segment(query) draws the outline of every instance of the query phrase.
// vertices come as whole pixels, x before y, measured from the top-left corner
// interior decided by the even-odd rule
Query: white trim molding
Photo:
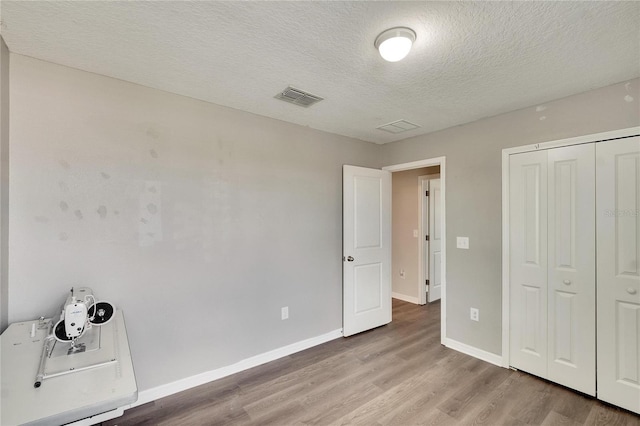
[[[126,409],[136,407],[179,392],[214,381],[228,376],[281,358],[310,348],[327,342],[339,338],[343,337],[342,329],[338,329],[325,334],[304,340],[245,359],[231,365],[212,370],[142,391],[138,394],[138,400],[132,404],[124,408]]]
[[[588,143],[594,143],[640,135],[640,126],[588,135],[529,145],[505,149],[502,152],[502,361],[501,365],[508,369],[510,365],[510,336],[509,332],[510,326],[510,307],[509,303],[510,297],[510,287],[509,282],[510,270],[509,266],[510,260],[510,243],[509,239],[510,227],[509,207],[510,201],[509,174],[509,156],[514,154]]]
[[[502,356],[489,352],[468,345],[452,339],[448,339],[442,344],[449,348],[465,354],[479,359],[492,364],[502,367],[503,360]]]
[[[540,150],[544,150],[553,148],[598,142],[635,136],[640,135],[640,126],[594,134],[586,135],[558,140],[509,148],[503,150],[503,159],[505,154],[510,155],[514,154]]]
[[[411,162],[393,165],[383,167],[382,170],[386,170],[392,172],[396,172],[415,169],[420,168],[440,165],[442,167],[445,162],[446,157],[442,156],[443,157],[436,157],[436,158],[420,160]]]
[[[392,298],[398,299],[404,301],[415,304],[420,304],[420,302],[419,298],[411,296],[408,296],[400,293],[392,292]]]
[[[447,306],[446,302],[447,260],[447,254],[446,237],[447,233],[446,220],[446,157],[442,156],[433,158],[387,166],[383,167],[382,170],[386,170],[392,172],[396,172],[415,169],[425,167],[436,166],[440,166],[441,193],[442,213],[443,220],[442,227],[442,243],[441,247],[442,257],[442,264],[441,289],[442,293],[441,298],[441,343],[445,345],[446,337],[446,310]]]

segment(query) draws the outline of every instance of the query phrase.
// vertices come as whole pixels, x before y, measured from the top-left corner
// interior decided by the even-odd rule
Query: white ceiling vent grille
[[[377,129],[385,131],[391,133],[395,134],[419,128],[420,126],[416,124],[410,122],[406,120],[399,120],[383,125],[377,127]]]
[[[295,88],[289,86],[284,90],[276,95],[275,98],[304,107],[308,107],[324,99],[323,98]]]

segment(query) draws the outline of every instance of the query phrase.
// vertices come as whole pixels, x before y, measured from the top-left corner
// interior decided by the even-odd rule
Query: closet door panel
[[[597,244],[597,293],[598,325],[597,366],[598,398],[640,414],[640,211],[640,136],[612,141],[603,142],[596,144]]]
[[[547,151],[518,154],[510,156],[510,345],[510,362],[512,366],[539,376],[546,377],[547,371]]]
[[[596,348],[595,287],[595,144],[586,144],[548,150],[548,294],[548,379],[590,395],[595,395],[595,352]]]

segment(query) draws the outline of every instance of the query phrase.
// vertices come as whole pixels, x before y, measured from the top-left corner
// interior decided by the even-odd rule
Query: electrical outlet
[[[404,269],[401,269],[399,273],[400,277],[403,279],[407,278],[406,277],[406,274]]]
[[[418,238],[419,234],[417,229],[414,229],[413,232],[413,236],[414,238]]]
[[[475,308],[470,308],[470,319],[474,321],[479,321],[479,309]]]
[[[284,320],[288,319],[289,317],[289,311],[288,307],[282,307],[281,310],[281,319]]]

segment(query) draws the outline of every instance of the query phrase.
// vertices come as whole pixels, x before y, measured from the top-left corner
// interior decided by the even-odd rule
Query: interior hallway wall
[[[442,156],[446,156],[447,292],[447,337],[477,348],[496,354],[501,352],[501,150],[506,148],[631,127],[640,125],[640,78],[531,107],[382,146],[383,166]],[[456,249],[456,236],[469,236],[470,250]],[[480,308],[480,321],[476,322],[469,319],[469,307]]]
[[[290,344],[342,328],[342,164],[379,167],[379,146],[318,131],[18,55],[11,54],[11,152],[9,321],[13,322],[56,314],[71,286],[91,286],[98,298],[113,302],[125,316],[140,391],[230,364]],[[283,306],[289,306],[290,319],[282,321],[279,315]]]
[[[414,303],[419,303],[418,285],[419,277],[419,245],[424,237],[414,237],[413,231],[419,229],[420,218],[419,213],[419,176],[439,174],[439,166],[435,166],[392,173],[392,292],[407,300],[418,299]],[[406,273],[403,279],[400,274],[401,269]]]

